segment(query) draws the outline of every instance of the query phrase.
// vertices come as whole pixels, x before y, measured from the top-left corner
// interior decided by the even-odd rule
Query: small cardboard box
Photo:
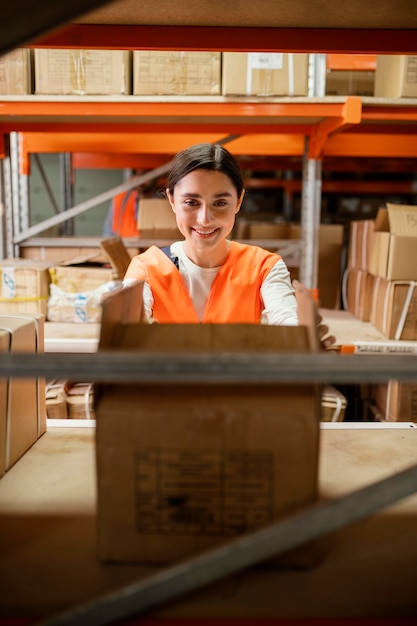
[[[35,93],[47,95],[123,95],[131,93],[130,79],[131,67],[131,56],[129,51],[123,50],[47,49],[34,49]]]
[[[417,97],[417,56],[395,55],[378,55],[375,76],[375,83],[374,96],[385,98],[405,98],[409,97],[413,98]]]
[[[66,380],[55,380],[50,382],[46,386],[46,407],[47,419],[68,419],[67,397],[66,392]]]
[[[331,385],[325,385],[323,389],[321,406],[322,410],[321,417],[321,421],[330,422],[340,422],[344,420],[347,403],[347,399],[338,389]]]
[[[45,379],[40,377],[31,379],[17,378],[11,378],[0,381],[0,476],[12,466],[33,444],[46,430]],[[20,315],[0,315],[0,352],[9,352],[24,353],[43,352],[44,340],[44,319],[43,315],[29,313]]]
[[[0,95],[27,95],[32,93],[32,86],[31,79],[32,75],[31,66],[31,54],[29,49],[18,48],[0,57]]]
[[[157,239],[169,239],[173,241],[184,239],[177,226],[175,215],[168,200],[161,198],[151,198],[149,199],[139,199],[138,223],[139,235],[142,238]]]
[[[92,291],[100,287],[107,282],[114,280],[115,273],[112,267],[108,267],[103,264],[92,261],[90,256],[86,257],[79,257],[65,262],[65,263],[51,267],[50,272],[53,284],[63,291],[70,293],[74,293]]]
[[[351,267],[346,269],[343,281],[343,290],[344,308],[350,311],[354,316],[363,321],[369,321],[370,317],[373,295],[373,290],[375,277],[365,270]]]
[[[99,388],[96,398],[96,439],[98,498],[98,556],[105,561],[151,563],[171,563],[218,545],[235,536],[270,523],[316,501],[318,486],[320,395],[318,388],[312,385],[216,385],[208,383],[178,385],[106,384]],[[175,353],[296,352],[301,353],[317,349],[317,334],[311,335],[313,326],[283,327],[238,324],[234,325],[128,324],[114,324],[114,333],[106,333],[105,349]],[[312,312],[305,313],[311,320]]]
[[[133,95],[221,95],[221,52],[163,51],[150,51],[134,50],[133,55]]]
[[[49,287],[51,281],[49,271],[50,264],[42,261],[34,261],[17,258],[0,260],[0,313],[14,314],[27,313],[39,313],[46,316],[47,308],[47,303],[49,295]]]
[[[222,58],[222,95],[272,96],[308,96],[308,68],[309,54],[240,52],[224,52]]]
[[[417,294],[416,283],[413,281],[389,281],[380,277],[376,277],[374,281],[373,295],[371,304],[370,321],[386,338],[398,340],[417,340]]]
[[[371,396],[377,407],[383,421],[394,422],[417,422],[417,383],[405,383],[394,380],[391,380],[387,383],[372,385],[370,390]]]
[[[68,385],[66,401],[67,399],[68,418],[72,419],[95,420],[95,414],[93,405],[94,395],[92,383],[76,383]]]
[[[417,206],[388,204],[386,209],[379,209],[375,222],[369,265],[369,271],[373,274],[389,280],[417,280]]]

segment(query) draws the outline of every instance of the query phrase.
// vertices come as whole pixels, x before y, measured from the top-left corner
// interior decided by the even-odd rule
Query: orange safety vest
[[[220,268],[213,282],[204,313],[202,323],[259,323],[263,306],[260,293],[261,286],[271,269],[281,257],[276,254],[257,247],[232,241],[230,252],[225,262]],[[152,246],[143,253],[133,258],[124,277],[146,280],[151,288],[154,300],[153,317],[160,323],[200,323],[198,316],[186,287],[178,270],[170,258],[156,246]]]
[[[127,192],[119,194],[113,198],[112,232],[121,236],[122,237],[137,237],[139,234],[137,223],[137,199],[138,192],[134,189]]]

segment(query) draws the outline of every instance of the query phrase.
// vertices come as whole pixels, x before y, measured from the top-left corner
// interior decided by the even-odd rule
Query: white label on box
[[[4,298],[11,299],[15,298],[16,294],[15,271],[14,267],[7,268],[2,267],[2,297]]]
[[[248,53],[248,70],[257,69],[283,69],[283,61],[284,57],[283,53]]]

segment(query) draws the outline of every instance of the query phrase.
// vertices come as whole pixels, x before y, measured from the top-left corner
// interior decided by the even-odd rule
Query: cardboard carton
[[[370,321],[387,339],[404,340],[417,340],[417,294],[416,283],[413,281],[389,281],[380,277],[376,277],[374,281],[373,296],[371,306]]]
[[[139,203],[138,220],[138,225],[139,233],[141,238],[158,239],[169,239],[173,241],[182,240],[183,236],[178,229],[174,213],[168,200],[161,198],[152,198],[148,199],[140,199]]]
[[[49,286],[51,281],[49,271],[49,263],[41,261],[34,261],[17,258],[5,259],[0,261],[0,313],[12,314],[31,313],[38,313],[46,316],[47,308],[47,303],[49,295]]]
[[[345,413],[347,405],[347,399],[338,389],[331,385],[325,385],[323,389],[322,396],[321,407],[322,411],[321,416],[321,421],[330,422],[340,422],[344,420]]]
[[[389,280],[417,280],[417,206],[388,204],[386,209],[379,209],[375,222],[369,265],[369,271],[373,274]]]
[[[259,381],[254,385],[172,384],[149,385],[139,384],[117,384],[100,386],[96,399],[96,442],[98,493],[98,554],[103,561],[151,563],[171,563],[218,545],[235,536],[268,524],[314,502],[317,496],[319,441],[320,394],[314,385],[264,385]],[[104,348],[152,353],[182,354],[203,353],[210,355],[242,352],[302,353],[316,349],[315,340],[306,326],[290,327],[272,327],[257,325],[211,325],[129,324],[118,323],[107,334]],[[306,316],[310,321],[312,311],[306,308]]]
[[[134,50],[133,55],[133,94],[138,95],[221,95],[221,52],[157,51]]]
[[[378,55],[375,76],[375,83],[374,96],[379,97],[388,98],[417,97],[417,56],[395,55]]]
[[[351,267],[346,269],[343,279],[343,292],[344,308],[350,311],[354,316],[363,321],[370,321],[371,310],[375,277],[365,270]]]
[[[375,71],[369,70],[328,70],[326,76],[325,95],[342,96],[352,95],[365,96],[373,96],[375,87]]]
[[[269,96],[308,96],[308,54],[224,52],[222,58],[222,95]]]
[[[45,379],[40,377],[31,379],[11,378],[0,382],[0,476],[12,466],[33,444],[46,430]],[[0,352],[18,352],[22,353],[43,352],[44,338],[44,316],[36,314],[23,314],[21,315],[0,315]]]
[[[394,380],[391,380],[387,383],[371,385],[371,396],[375,403],[381,416],[381,420],[391,422],[417,422],[417,383],[405,383]]]
[[[347,268],[354,268],[364,270],[369,270],[369,265],[375,225],[375,220],[371,219],[364,219],[362,220],[351,220],[349,228],[348,255],[347,264]]]
[[[130,79],[131,67],[131,54],[126,50],[40,49],[35,49],[34,54],[35,82],[35,93],[47,95],[83,95],[87,94],[96,95],[123,95],[131,93]]]
[[[31,80],[32,76],[31,63],[31,54],[29,49],[18,48],[0,57],[0,95],[26,95],[32,93],[32,87]]]

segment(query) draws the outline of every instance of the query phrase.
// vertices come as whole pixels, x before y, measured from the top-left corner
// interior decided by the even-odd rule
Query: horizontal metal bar
[[[205,353],[191,354],[105,351],[96,353],[43,353],[37,354],[9,353],[0,355],[0,377],[38,377],[54,378],[58,370],[61,377],[68,377],[79,381],[157,384],[167,383],[180,384],[205,384],[228,385],[299,383],[360,383],[381,382],[393,379],[401,381],[417,381],[417,355],[343,355],[327,352],[315,354],[255,353]]]
[[[172,599],[268,559],[275,557],[303,544],[365,518],[379,510],[417,491],[417,465],[343,497],[329,501],[295,515],[272,526],[235,540],[209,552],[195,557],[188,561],[161,571],[157,574],[108,595],[44,622],[42,626],[100,626],[113,623],[117,620],[131,616],[137,616]]]

